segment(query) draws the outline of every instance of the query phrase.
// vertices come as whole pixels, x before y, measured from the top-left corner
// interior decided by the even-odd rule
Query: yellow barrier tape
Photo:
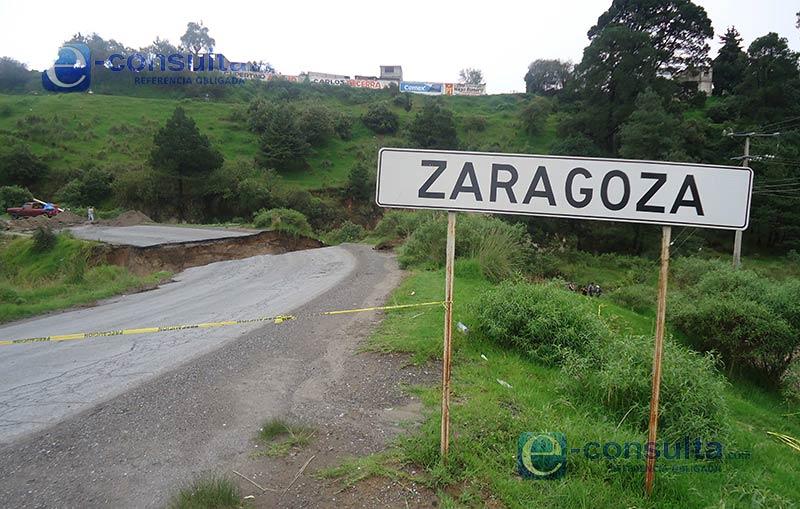
[[[204,329],[260,322],[271,322],[278,324],[299,318],[293,315],[276,315],[237,320],[233,320],[169,326],[136,328],[93,332],[87,332],[8,340],[0,340],[0,345],[10,345],[41,342],[57,342],[123,335],[131,335],[174,331],[190,329]],[[329,311],[309,314],[305,317],[318,316],[330,316],[362,312],[385,310],[392,310],[446,304],[442,301],[413,304],[396,305]]]

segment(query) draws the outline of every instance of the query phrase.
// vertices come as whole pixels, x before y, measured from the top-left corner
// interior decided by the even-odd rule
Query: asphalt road
[[[175,276],[175,281],[154,290],[115,298],[96,306],[0,326],[0,338],[13,339],[62,334],[157,326],[165,326],[268,316],[289,312],[340,283],[355,268],[355,259],[347,250],[337,247],[275,255],[263,255],[241,260],[227,261],[189,269]],[[141,382],[263,325],[258,323],[253,325],[238,325],[215,329],[200,329],[127,336],[116,336],[58,343],[34,343],[0,347],[0,444],[8,443],[15,438],[50,425],[65,417],[90,407]]]
[[[356,355],[360,344],[378,322],[381,314],[373,312],[331,317],[316,317],[247,329],[232,328],[109,338],[65,344],[37,344],[1,349],[0,390],[6,420],[5,445],[0,445],[0,507],[114,507],[164,507],[172,494],[196,478],[212,474],[232,477],[233,468],[246,472],[265,486],[284,487],[295,481],[291,492],[256,492],[256,507],[341,507],[337,484],[324,490],[312,471],[340,462],[347,456],[377,452],[397,431],[410,397],[400,387],[420,383],[417,371],[404,358],[369,354]],[[45,318],[3,328],[21,333],[55,331],[58,319],[87,328],[152,323],[163,324],[227,316],[240,317],[294,310],[298,315],[320,310],[381,305],[402,277],[392,256],[363,246],[345,246],[219,263],[182,272],[179,282],[156,291],[125,297],[94,309]],[[264,420],[275,416],[314,424],[318,431],[310,449],[283,459],[254,456],[254,438]],[[316,459],[299,481],[294,475],[313,453]],[[17,435],[19,425],[29,427],[26,436]],[[242,489],[253,490],[253,486],[243,481]],[[441,313],[427,308],[419,313]]]
[[[166,225],[140,225],[119,227],[88,225],[69,228],[71,232],[77,237],[82,239],[99,241],[119,245],[129,245],[144,247],[160,244],[177,243],[247,236],[258,232],[255,231],[241,231],[226,229],[170,226]]]

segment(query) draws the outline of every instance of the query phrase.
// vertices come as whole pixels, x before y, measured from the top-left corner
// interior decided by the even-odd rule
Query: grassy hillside
[[[45,94],[39,95],[0,95],[0,141],[5,145],[21,141],[48,161],[57,178],[73,170],[104,166],[120,172],[145,164],[151,149],[153,135],[178,105],[182,106],[228,161],[253,158],[258,151],[258,141],[242,120],[233,120],[247,107],[247,103],[229,103],[200,100],[150,99],[120,96],[77,94]],[[445,104],[455,112],[461,144],[468,149],[498,150],[537,153],[546,153],[555,136],[555,121],[551,118],[540,136],[531,137],[518,127],[517,112],[525,97],[517,94],[478,97],[444,97]],[[353,136],[351,140],[332,139],[308,157],[309,169],[279,173],[287,181],[309,190],[340,186],[345,180],[359,151],[376,152],[383,144],[402,145],[400,140],[384,139],[373,134],[358,120],[371,103],[389,100],[388,94],[377,92],[362,95],[357,103],[312,89],[308,99],[299,99],[294,103],[320,102],[351,117],[353,121]],[[400,118],[401,131],[429,98],[414,96],[411,112],[392,106]],[[464,130],[463,118],[484,116],[487,128],[481,132]],[[46,189],[52,194],[58,189]]]

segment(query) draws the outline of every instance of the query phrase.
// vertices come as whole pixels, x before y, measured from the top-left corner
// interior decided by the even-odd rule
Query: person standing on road
[[[90,205],[87,209],[88,222],[93,223],[95,219],[94,216],[94,208],[91,206]]]

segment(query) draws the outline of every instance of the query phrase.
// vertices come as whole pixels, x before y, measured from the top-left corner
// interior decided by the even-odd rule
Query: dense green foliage
[[[473,312],[478,321],[475,325],[476,330],[498,344],[515,349],[546,365],[559,365],[570,351],[585,355],[589,345],[605,344],[612,334],[605,324],[597,315],[590,302],[583,296],[563,290],[556,285],[535,285],[523,282],[504,282],[478,295]]]
[[[514,274],[521,268],[528,254],[530,240],[522,224],[510,224],[496,217],[473,215],[462,215],[456,223],[456,257],[474,258],[479,262],[482,273],[491,280],[498,281]],[[421,214],[411,223],[398,222],[391,226],[388,221],[377,226],[376,233],[382,234],[394,227],[398,233],[402,231],[410,233],[407,242],[402,246],[398,260],[403,267],[440,267],[444,265],[446,256],[447,218],[445,214]],[[407,228],[413,224],[413,229]]]
[[[651,336],[627,336],[616,335],[591,342],[582,353],[569,352],[563,370],[572,379],[566,383],[573,394],[589,404],[601,403],[611,414],[612,418],[626,421],[641,431],[647,431],[649,419],[649,397],[651,393],[653,361]],[[662,367],[661,392],[659,403],[659,434],[662,440],[673,442],[684,439],[725,440],[729,428],[728,411],[724,397],[725,381],[716,371],[717,359],[712,355],[702,355],[691,351],[668,338],[665,342]]]
[[[425,104],[414,118],[409,127],[409,141],[417,147],[427,149],[459,149],[456,127],[452,111],[448,110],[438,101],[432,101]]]
[[[5,211],[5,209],[12,207],[19,207],[24,203],[32,199],[32,193],[26,188],[19,186],[2,186],[0,189],[0,211]]]
[[[313,236],[313,232],[305,215],[298,211],[292,209],[278,208],[279,209],[261,210],[254,214],[253,223],[256,228],[265,228],[274,231],[279,231],[298,236]]]
[[[377,134],[392,134],[398,131],[399,121],[398,117],[385,102],[381,102],[372,105],[368,108],[367,112],[362,115],[361,119],[365,126]]]
[[[736,375],[754,373],[760,381],[771,386],[777,386],[800,346],[800,286],[797,281],[778,282],[770,281],[749,270],[732,270],[727,265],[692,276],[697,278],[695,283],[684,287],[676,296],[670,315],[678,329],[682,331],[694,347],[702,351],[715,351],[719,353],[727,371]]]

